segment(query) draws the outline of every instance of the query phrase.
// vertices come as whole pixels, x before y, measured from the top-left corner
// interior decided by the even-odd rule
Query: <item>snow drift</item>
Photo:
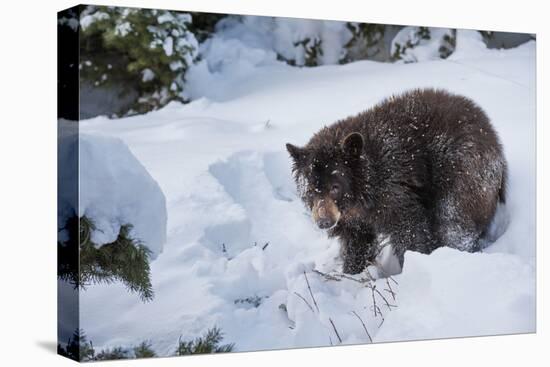
[[[67,218],[76,214],[80,217],[85,216],[93,222],[96,228],[92,233],[92,241],[98,246],[115,241],[122,225],[132,224],[131,236],[150,249],[152,259],[157,257],[166,241],[166,229],[167,215],[165,197],[157,183],[131,152],[123,141],[117,138],[92,135],[80,134],[78,140],[72,134],[60,139],[59,161],[60,165],[71,161],[71,157],[78,156],[79,183],[78,214],[69,199],[74,194],[67,190],[61,190],[60,211],[65,219],[59,222],[64,223]],[[60,183],[69,188],[77,187],[69,180],[75,177],[65,175],[60,178]],[[62,174],[71,172],[61,170]]]

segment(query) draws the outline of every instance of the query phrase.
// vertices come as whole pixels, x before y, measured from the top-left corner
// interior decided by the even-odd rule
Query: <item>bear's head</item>
[[[364,141],[363,136],[359,133],[355,132],[347,135],[336,144],[318,140],[310,142],[304,147],[298,147],[291,144],[285,145],[293,161],[293,172],[300,197],[311,211],[313,219],[320,229],[329,229],[335,227],[342,218],[349,218],[360,215],[367,205],[364,195],[365,168]]]

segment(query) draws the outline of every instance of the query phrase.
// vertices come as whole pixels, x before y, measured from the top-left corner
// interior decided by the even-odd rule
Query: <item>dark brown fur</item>
[[[345,273],[359,273],[380,252],[380,236],[389,236],[395,254],[402,265],[404,252],[410,250],[428,253],[440,246],[448,246],[467,251],[479,251],[483,236],[494,215],[498,201],[505,202],[506,163],[499,140],[486,115],[476,104],[467,98],[439,90],[426,89],[411,91],[385,100],[372,108],[355,116],[349,117],[322,129],[302,149],[287,143],[287,148],[294,160],[294,174],[301,197],[310,209],[315,208],[316,221],[321,228],[331,227],[328,231],[329,236],[340,238]]]

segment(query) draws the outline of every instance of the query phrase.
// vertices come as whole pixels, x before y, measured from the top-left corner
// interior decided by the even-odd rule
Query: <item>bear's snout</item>
[[[326,229],[332,227],[335,223],[331,220],[327,218],[321,218],[323,219],[319,219],[317,222],[318,227],[322,229]]]
[[[333,200],[329,198],[322,199],[316,200],[313,206],[312,211],[313,218],[318,227],[322,229],[327,229],[333,227],[337,222],[340,218],[341,214]]]

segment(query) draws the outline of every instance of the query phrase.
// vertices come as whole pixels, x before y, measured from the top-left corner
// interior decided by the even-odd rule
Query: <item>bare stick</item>
[[[294,294],[304,301],[311,311],[314,313],[314,311],[310,304],[307,301],[303,296],[296,292],[294,292]]]
[[[388,301],[379,290],[375,287],[372,287],[373,291],[377,293],[384,301],[389,310],[391,310],[391,307],[396,307],[398,306],[389,303]]]
[[[315,299],[310,286],[307,276],[305,271],[303,272],[305,277],[308,288],[312,299],[317,310],[317,312],[320,312],[319,309],[318,305]]]
[[[333,328],[338,339],[341,344],[342,342],[342,340],[338,332],[332,319],[330,317],[329,320]]]
[[[379,291],[376,289],[376,285],[374,284],[370,284],[369,288],[371,289],[371,294],[373,303],[373,307],[372,307],[374,314],[375,317],[379,315],[379,316],[383,318],[382,312],[376,301],[376,293],[380,295],[381,295]],[[389,305],[388,308],[389,308],[394,305]],[[386,299],[382,296],[381,297],[382,299]]]
[[[385,289],[386,291],[390,293],[394,301],[396,300],[395,293],[392,288],[389,282],[389,280],[390,279],[386,278],[386,283],[388,287],[388,289]]]
[[[371,282],[372,280],[370,277],[358,279],[348,275],[344,274],[339,274],[340,277],[346,279],[354,281],[359,283],[364,284]]]
[[[380,313],[381,319],[382,319],[379,325],[378,324],[378,328],[380,328],[384,322],[385,321],[384,316],[383,318],[381,311]]]
[[[352,311],[352,315],[353,313],[360,321],[371,343],[373,342],[373,341],[366,327],[366,326],[360,316],[354,311]]]
[[[374,291],[372,287],[371,288],[371,292],[373,303],[373,310],[375,318],[377,315],[377,308],[379,311],[379,309],[376,303],[376,299]]]
[[[338,277],[327,273],[324,273],[318,270],[314,269],[313,268],[313,272],[314,272],[324,277],[326,280],[341,281],[341,278]]]
[[[343,273],[337,273],[337,272],[329,274],[330,273],[325,273],[315,269],[312,270],[312,271],[322,276],[326,279],[329,280],[340,281],[343,279],[347,279],[361,284],[365,284],[371,282],[372,278],[368,277],[362,278],[356,278]]]

